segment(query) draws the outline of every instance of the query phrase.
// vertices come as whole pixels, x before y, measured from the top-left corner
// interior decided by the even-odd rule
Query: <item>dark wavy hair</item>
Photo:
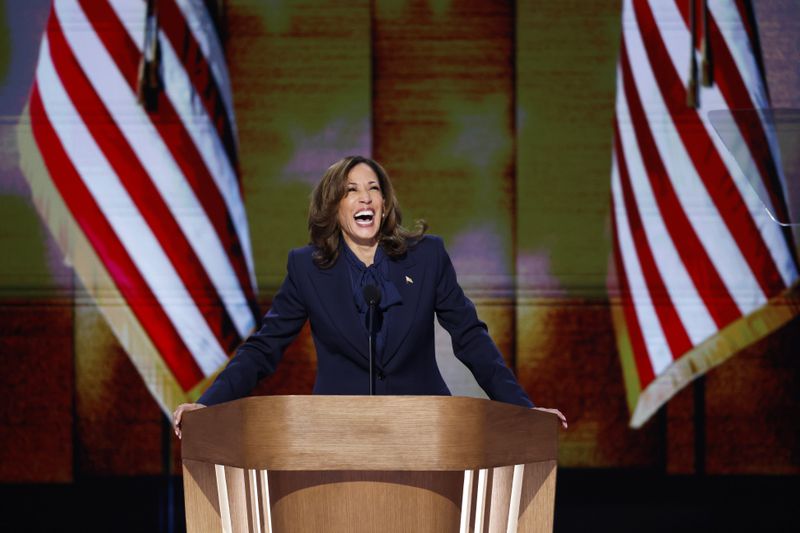
[[[342,238],[342,233],[338,218],[339,204],[346,194],[347,178],[351,170],[357,165],[363,163],[369,165],[377,176],[384,200],[385,217],[381,224],[378,235],[378,242],[388,256],[395,258],[404,255],[408,248],[420,240],[428,227],[424,220],[417,220],[415,230],[411,231],[401,226],[402,216],[398,201],[388,175],[381,165],[372,159],[361,156],[348,156],[330,166],[312,192],[308,217],[308,226],[311,244],[316,248],[312,255],[314,263],[322,269],[333,267],[338,257]]]

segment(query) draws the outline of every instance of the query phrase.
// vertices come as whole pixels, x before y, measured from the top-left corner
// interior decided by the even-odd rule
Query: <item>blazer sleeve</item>
[[[295,251],[289,253],[287,264],[287,274],[279,290],[274,297],[271,308],[263,318],[261,328],[249,337],[237,350],[235,355],[213,383],[197,401],[202,404],[213,405],[243,397],[249,394],[261,378],[273,373],[285,349],[297,336],[307,319],[307,311],[296,284],[297,273]]]
[[[454,268],[441,239],[431,239],[437,244],[437,276],[435,309],[438,321],[450,334],[455,356],[468,367],[480,385],[491,399],[509,403],[533,408],[533,404],[506,364],[499,350],[489,335],[487,325],[479,319],[474,305],[466,296],[458,283]]]

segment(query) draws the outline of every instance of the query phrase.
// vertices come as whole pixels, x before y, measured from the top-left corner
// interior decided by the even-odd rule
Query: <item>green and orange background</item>
[[[284,275],[288,250],[307,243],[306,218],[309,193],[328,165],[348,154],[371,155],[385,166],[394,182],[408,226],[421,217],[445,240],[461,282],[524,387],[537,404],[561,408],[571,423],[561,435],[560,468],[652,469],[674,474],[698,473],[698,442],[704,474],[800,474],[800,322],[796,320],[707,374],[702,387],[687,387],[639,431],[631,429],[606,288],[611,242],[608,222],[612,128],[621,6],[619,1],[484,1],[474,0],[344,1],[226,0],[224,45],[233,86],[245,204],[248,214],[262,311],[266,311]],[[81,477],[158,475],[162,470],[163,415],[37,215],[18,164],[15,128],[27,100],[49,1],[0,1],[0,420],[0,483],[69,483]],[[770,93],[774,107],[800,107],[800,22],[795,1],[767,0],[755,3]],[[259,386],[258,394],[310,394],[316,360],[307,327],[274,374]]]

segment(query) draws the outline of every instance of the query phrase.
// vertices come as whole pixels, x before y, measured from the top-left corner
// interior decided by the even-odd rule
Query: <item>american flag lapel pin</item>
[[[405,279],[406,284],[412,284],[414,283],[412,278],[407,275],[406,274]]]

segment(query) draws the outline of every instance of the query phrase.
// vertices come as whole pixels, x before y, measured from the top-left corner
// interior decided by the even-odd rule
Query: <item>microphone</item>
[[[362,292],[365,302],[369,305],[368,316],[368,334],[369,374],[369,396],[374,395],[373,386],[373,362],[374,358],[373,349],[373,329],[374,307],[380,302],[381,296],[381,292],[379,288],[371,283],[363,287]]]
[[[381,298],[381,291],[377,286],[372,284],[368,284],[363,287],[362,293],[365,300],[367,304],[371,307],[376,305],[380,302]]]

